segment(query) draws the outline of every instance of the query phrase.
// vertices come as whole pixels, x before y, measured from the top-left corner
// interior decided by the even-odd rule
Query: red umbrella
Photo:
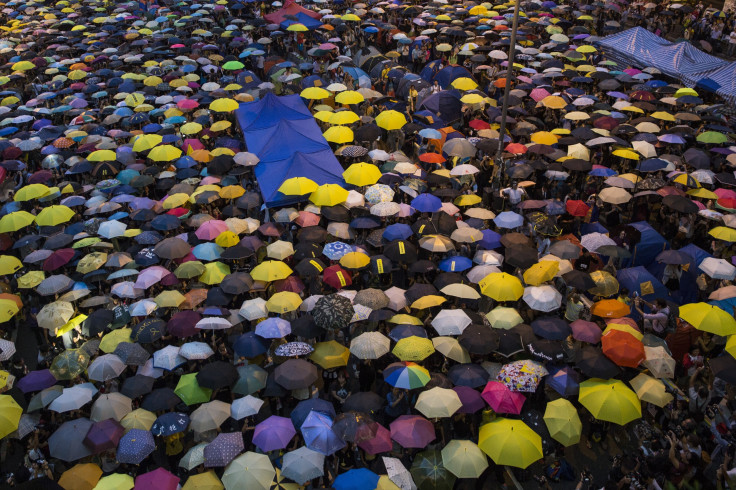
[[[586,203],[581,200],[568,200],[566,203],[566,209],[569,214],[573,216],[583,217],[586,216],[590,208]]]
[[[513,392],[503,383],[496,381],[489,381],[483,391],[481,395],[496,413],[519,414],[526,399],[520,392]]]
[[[604,116],[596,119],[593,123],[594,127],[601,129],[611,130],[616,128],[620,124],[617,120],[612,117],[608,116]]]
[[[374,455],[379,453],[392,451],[393,445],[390,431],[378,423],[378,426],[376,434],[373,438],[362,441],[358,443],[358,446],[369,454]]]
[[[294,221],[298,226],[304,227],[315,226],[319,224],[321,217],[313,213],[306,211],[300,211],[298,218]]]
[[[505,147],[505,151],[509,153],[516,154],[523,154],[527,152],[528,150],[526,146],[522,144],[518,143],[510,143]]]
[[[417,415],[402,415],[390,424],[390,430],[391,438],[405,448],[424,448],[431,442],[435,440],[436,436],[433,424],[425,418]]]
[[[289,292],[300,293],[305,290],[305,286],[299,277],[293,275],[282,280],[276,281],[274,285],[277,292],[282,292],[287,291]]]
[[[63,248],[65,249],[60,249],[52,253],[49,257],[44,260],[43,267],[43,271],[53,271],[69,263],[76,253],[74,249],[68,248]]]
[[[487,122],[482,120],[474,119],[469,122],[469,126],[474,129],[478,130],[489,129],[491,125]]]
[[[334,265],[325,269],[323,273],[323,282],[337,289],[352,285],[352,278],[350,273],[339,265]]]
[[[641,90],[633,92],[634,93],[630,94],[630,98],[633,99],[643,101],[652,101],[656,100],[656,97],[650,92],[642,90]]]
[[[441,154],[435,153],[430,152],[428,153],[424,153],[419,156],[420,161],[427,163],[441,163],[445,161],[445,159]]]
[[[615,363],[620,366],[636,368],[645,357],[644,348],[643,343],[628,332],[617,330],[611,330],[602,337],[601,341],[604,354]]]
[[[180,109],[186,110],[190,110],[198,107],[199,105],[200,104],[196,101],[191,99],[184,99],[177,102],[177,107]]]

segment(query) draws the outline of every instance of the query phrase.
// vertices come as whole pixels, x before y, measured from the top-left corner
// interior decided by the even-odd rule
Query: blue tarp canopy
[[[298,20],[296,21],[289,19],[284,20],[280,24],[281,29],[287,29],[290,25],[298,23],[302,24],[310,30],[313,30],[317,28],[322,25],[322,22],[307,15],[302,12],[300,12],[295,16]]]
[[[669,292],[665,286],[650,273],[647,269],[642,266],[638,266],[625,269],[622,269],[617,272],[617,279],[621,287],[627,288],[631,294],[636,293],[645,300],[650,302],[657,298],[668,299]]]
[[[236,112],[236,116],[243,133],[249,151],[257,155],[260,161],[254,170],[265,203],[269,207],[291,204],[303,200],[303,196],[285,196],[277,191],[283,181],[292,177],[308,177],[320,185],[328,183],[342,184],[342,168],[337,160],[310,112],[298,95],[278,97],[269,92],[263,99],[242,105]]]
[[[630,225],[641,233],[641,238],[632,251],[633,255],[628,261],[627,265],[634,266],[651,264],[659,253],[669,248],[669,245],[665,238],[652,228],[651,224],[641,221]]]
[[[595,43],[607,56],[624,66],[628,65],[640,68],[651,67],[656,68],[666,75],[678,79],[686,85],[716,92],[733,104],[736,100],[736,63],[731,63],[701,51],[686,41],[672,43],[641,27],[636,27],[605,37]]]

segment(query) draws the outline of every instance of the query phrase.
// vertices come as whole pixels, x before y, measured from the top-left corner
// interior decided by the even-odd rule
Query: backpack
[[[676,332],[678,324],[679,311],[679,307],[675,304],[668,301],[667,304],[669,311],[666,322],[664,332],[662,333],[668,334],[672,334]]]

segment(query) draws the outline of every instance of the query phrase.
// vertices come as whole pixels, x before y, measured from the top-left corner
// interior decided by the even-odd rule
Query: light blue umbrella
[[[192,249],[192,253],[198,260],[209,261],[213,261],[219,259],[221,254],[224,249],[215,243],[210,242],[206,242],[196,246]]]
[[[153,367],[163,369],[170,371],[187,362],[186,358],[179,355],[180,347],[169,345],[158,351],[154,352],[153,359]]]
[[[257,324],[255,332],[257,336],[268,339],[282,338],[291,333],[291,326],[289,322],[281,318],[271,317]]]
[[[305,441],[306,447],[327,456],[332,454],[346,446],[344,441],[340,439],[332,429],[332,419],[320,412],[315,411],[311,411],[306,418],[301,426],[301,431]]]
[[[343,242],[339,241],[335,241],[327,244],[323,249],[323,254],[331,260],[338,260],[348,253],[352,252],[353,250],[351,246]]]
[[[523,225],[524,220],[523,216],[511,211],[505,211],[496,216],[494,219],[495,224],[500,228],[504,228],[511,229],[519,227]]]
[[[426,128],[421,130],[418,134],[422,137],[428,139],[440,139],[442,136],[440,132],[434,129],[430,128]]]

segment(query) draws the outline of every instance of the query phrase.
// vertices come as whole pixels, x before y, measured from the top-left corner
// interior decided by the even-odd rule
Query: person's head
[[[691,356],[696,357],[700,355],[700,347],[696,345],[694,345],[690,348],[690,352],[689,352]]]
[[[667,304],[665,300],[661,298],[657,298],[655,301],[655,306],[657,310],[661,310],[667,307]]]
[[[341,370],[338,374],[337,379],[338,381],[341,385],[345,383],[346,381],[346,376],[344,372],[342,371]]]
[[[575,293],[571,295],[571,299],[573,303],[578,303],[580,300],[580,296],[576,293]]]

